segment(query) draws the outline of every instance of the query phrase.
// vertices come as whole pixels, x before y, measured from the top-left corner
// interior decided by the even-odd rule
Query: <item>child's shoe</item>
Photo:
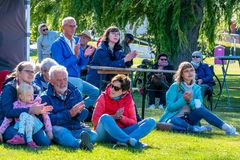
[[[13,139],[7,140],[7,143],[16,145],[19,144],[25,144],[25,140],[24,137],[18,134],[16,135],[12,138]]]
[[[33,149],[37,149],[39,146],[33,141],[29,141],[31,142],[27,143],[27,146]]]

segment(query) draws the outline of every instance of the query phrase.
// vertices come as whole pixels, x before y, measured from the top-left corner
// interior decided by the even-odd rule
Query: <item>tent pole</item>
[[[24,1],[25,7],[25,14],[26,30],[26,57],[29,62],[30,58],[30,0],[26,0]]]

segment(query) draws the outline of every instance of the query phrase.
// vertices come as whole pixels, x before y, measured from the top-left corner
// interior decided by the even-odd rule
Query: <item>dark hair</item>
[[[134,36],[132,35],[133,34],[127,33],[125,34],[125,38],[127,38],[132,41],[134,40]]]
[[[108,38],[110,33],[111,32],[120,32],[120,30],[115,26],[110,26],[110,27],[106,29],[102,37],[102,41],[107,42],[108,44],[109,40]],[[120,38],[119,39],[119,40],[115,45],[119,44]]]
[[[111,81],[111,83],[115,82],[116,81],[120,82],[121,86],[121,89],[124,91],[130,90],[131,82],[130,78],[128,76],[121,74],[117,74],[119,75],[114,76]]]
[[[160,53],[160,55],[159,55],[157,60],[158,60],[162,57],[166,57],[168,60],[168,55],[164,53]]]

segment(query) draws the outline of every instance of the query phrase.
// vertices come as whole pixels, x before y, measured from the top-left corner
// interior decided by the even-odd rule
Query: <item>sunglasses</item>
[[[200,56],[192,56],[192,58],[200,58]]]
[[[29,74],[34,74],[34,71],[32,70],[22,70],[25,72]]]
[[[117,86],[114,86],[112,83],[111,85],[111,89],[112,87],[115,91],[119,91],[121,88]]]
[[[44,29],[42,29],[43,32],[48,31],[48,28]]]
[[[162,61],[167,61],[167,59],[159,59]]]

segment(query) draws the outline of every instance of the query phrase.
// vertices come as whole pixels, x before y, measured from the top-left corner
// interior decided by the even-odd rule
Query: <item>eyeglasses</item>
[[[119,91],[121,88],[117,86],[114,86],[112,83],[111,85],[111,89],[112,87],[115,91]]]
[[[162,61],[167,61],[167,59],[159,59]]]
[[[29,70],[25,69],[27,70],[22,70],[29,74],[34,74],[34,71],[33,70]]]
[[[48,28],[44,29],[42,29],[43,32],[48,31]]]
[[[199,56],[192,56],[192,58],[202,58]]]

